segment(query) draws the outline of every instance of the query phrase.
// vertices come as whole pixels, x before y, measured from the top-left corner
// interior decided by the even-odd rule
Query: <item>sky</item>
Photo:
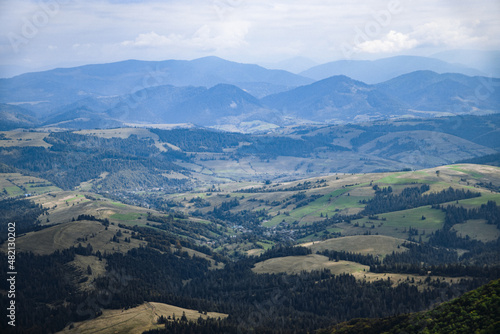
[[[442,51],[458,49],[487,50],[500,50],[500,0],[463,1],[459,0],[383,0],[379,1],[341,0],[336,1],[258,0],[164,0],[0,0],[0,76],[28,71],[95,63],[105,63],[129,59],[152,60],[181,59],[193,59],[211,55],[234,61],[249,63],[270,64],[297,57],[304,57],[318,63],[342,59],[376,59],[399,54],[429,56]]]

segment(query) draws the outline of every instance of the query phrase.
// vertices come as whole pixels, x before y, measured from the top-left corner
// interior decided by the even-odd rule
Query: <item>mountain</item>
[[[334,76],[306,86],[302,86],[289,91],[268,96],[262,99],[263,104],[267,106],[298,117],[310,120],[322,122],[366,120],[371,118],[388,117],[395,114],[403,114],[406,106],[396,101],[389,96],[375,88],[362,82],[351,79],[345,76]]]
[[[389,133],[367,143],[357,149],[360,154],[372,155],[386,159],[403,163],[420,168],[426,168],[434,166],[444,165],[473,156],[477,157],[495,153],[495,151],[489,148],[476,144],[464,139],[451,135],[433,131],[417,130],[413,131],[404,131]]]
[[[472,68],[457,64],[450,64],[441,60],[430,58],[414,56],[396,56],[373,61],[363,60],[345,60],[335,61],[313,67],[300,73],[300,75],[314,79],[319,80],[336,75],[345,75],[353,79],[365,82],[370,84],[379,83],[407,73],[422,70],[428,70],[440,73],[461,73],[467,75],[484,75],[484,73]]]
[[[146,89],[131,95],[124,96],[116,106],[106,111],[110,117],[129,122],[168,123],[181,123],[190,122],[200,125],[215,125],[224,117],[236,117],[250,113],[261,108],[259,100],[234,85],[220,84],[208,89],[204,87],[186,87],[160,86]],[[141,95],[145,98],[135,98]]]
[[[245,86],[251,83],[266,83],[268,92],[273,93],[313,82],[313,80],[280,70],[269,70],[257,65],[236,63],[215,57],[206,57],[189,61],[182,60],[146,61],[130,60],[107,64],[89,65],[71,68],[63,68],[34,73],[28,73],[7,79],[0,79],[0,102],[7,103],[27,103],[31,101],[31,105],[23,104],[26,108],[36,111],[40,115],[45,115],[64,105],[70,104],[87,97],[98,97],[130,94],[144,89],[162,85],[211,87],[221,83]],[[247,91],[252,86],[246,86]]]
[[[318,65],[318,63],[308,58],[304,57],[295,57],[287,59],[274,63],[267,63],[263,64],[264,67],[272,69],[280,69],[288,71],[294,73],[299,73],[304,71],[310,68]]]
[[[487,51],[483,50],[450,50],[431,55],[431,57],[451,63],[458,63],[470,67],[476,68],[484,73],[485,76],[500,77],[500,51],[498,50]]]
[[[430,111],[449,112],[457,114],[484,112],[498,112],[500,109],[500,92],[494,88],[500,85],[500,79],[495,79],[483,77],[470,77],[465,75],[453,73],[440,74],[429,71],[415,71],[376,85],[377,89],[411,106],[412,109],[423,111]]]
[[[38,123],[37,119],[34,116],[30,111],[20,107],[12,105],[4,104],[0,104],[0,131],[4,131],[11,130],[17,128],[26,128],[36,126]]]

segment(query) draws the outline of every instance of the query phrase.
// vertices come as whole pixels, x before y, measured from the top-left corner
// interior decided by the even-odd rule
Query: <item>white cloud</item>
[[[420,43],[417,40],[412,38],[408,35],[395,31],[391,31],[382,39],[367,41],[359,44],[355,47],[358,52],[375,53],[391,53],[400,52],[406,50],[412,49]]]
[[[390,21],[368,37],[356,39],[357,28],[364,32],[368,22],[379,22],[373,15],[387,10],[390,1],[342,0],[335,1],[311,0],[306,2],[297,0],[211,0],[207,1],[157,0],[79,0],[65,1],[47,23],[37,27],[38,33],[19,46],[19,53],[14,53],[7,34],[14,33],[22,37],[27,25],[37,21],[32,18],[43,11],[42,1],[25,0],[21,1],[0,1],[0,64],[12,64],[23,65],[22,58],[32,58],[40,67],[53,66],[69,63],[107,62],[133,58],[151,60],[174,59],[191,59],[208,55],[215,55],[232,60],[248,62],[274,62],[294,56],[310,57],[317,61],[329,61],[343,57],[339,45],[347,44],[363,57],[378,57],[378,53],[399,52],[429,54],[453,48],[500,49],[500,2],[496,0],[479,0],[473,2],[442,0],[400,1],[402,12],[391,16]]]
[[[458,20],[438,20],[417,26],[412,34],[419,42],[419,44],[424,45],[459,47],[470,45],[480,42],[485,42],[489,39],[486,35],[478,36],[475,28],[480,22],[476,20],[468,22],[461,22]]]
[[[167,36],[158,34],[154,31],[139,34],[134,40],[127,40],[120,43],[121,46],[130,47],[164,47],[173,45],[179,48],[185,49],[219,50],[236,48],[246,44],[245,37],[247,35],[249,25],[245,22],[236,22],[223,22],[210,25],[203,25],[196,30],[190,37],[172,33]]]
[[[355,52],[374,53],[395,53],[426,46],[457,48],[470,46],[472,47],[477,43],[484,43],[488,41],[488,36],[476,36],[475,25],[480,24],[477,20],[470,23],[463,23],[457,20],[439,20],[415,26],[412,32],[406,34],[392,30],[382,38],[365,41],[354,46]]]
[[[168,37],[160,35],[153,31],[152,32],[139,34],[134,40],[129,40],[119,43],[124,46],[143,47],[153,47],[164,46],[169,45],[177,41],[181,40],[181,36],[172,34]]]

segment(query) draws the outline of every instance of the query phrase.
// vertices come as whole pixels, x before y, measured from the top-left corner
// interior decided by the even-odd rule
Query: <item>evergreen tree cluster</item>
[[[47,213],[48,209],[44,208],[30,199],[10,198],[1,200],[0,201],[0,206],[2,213],[0,216],[0,244],[8,238],[8,223],[15,223],[15,230],[17,234],[24,233],[42,228],[38,219],[40,215]]]
[[[477,192],[466,191],[462,189],[454,189],[450,187],[437,193],[423,194],[431,188],[425,184],[419,187],[410,187],[403,189],[400,195],[396,195],[391,192],[385,191],[376,192],[375,197],[367,201],[366,200],[360,201],[367,204],[361,214],[366,215],[372,215],[382,213],[405,210],[422,206],[448,202],[475,197],[479,197],[481,194]]]

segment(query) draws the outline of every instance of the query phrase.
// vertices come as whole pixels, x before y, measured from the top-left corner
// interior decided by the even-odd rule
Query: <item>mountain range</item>
[[[379,83],[407,73],[422,70],[426,70],[433,71],[437,73],[458,73],[473,76],[487,74],[477,69],[454,63],[452,64],[442,60],[432,58],[413,56],[396,56],[372,61],[366,60],[340,60],[318,65],[300,73],[300,75],[318,80],[324,79],[336,75],[345,75],[357,80],[372,84]]]
[[[0,105],[1,129],[6,130],[18,127],[30,127],[37,125],[73,128],[113,127],[128,123],[191,123],[203,126],[231,126],[237,130],[240,124],[257,121],[260,130],[263,122],[272,127],[306,122],[339,123],[405,117],[421,117],[465,114],[485,114],[498,112],[500,106],[499,79],[467,75],[481,72],[476,70],[434,59],[419,57],[394,57],[371,62],[352,61],[330,63],[314,67],[298,75],[282,70],[270,70],[256,65],[235,63],[215,57],[206,57],[190,61],[172,60],[153,62],[132,60],[107,64],[90,65],[25,74],[7,79],[0,79]],[[441,73],[449,70],[460,71],[467,73]],[[349,74],[332,75],[335,71]],[[365,81],[357,79],[363,73]]]

